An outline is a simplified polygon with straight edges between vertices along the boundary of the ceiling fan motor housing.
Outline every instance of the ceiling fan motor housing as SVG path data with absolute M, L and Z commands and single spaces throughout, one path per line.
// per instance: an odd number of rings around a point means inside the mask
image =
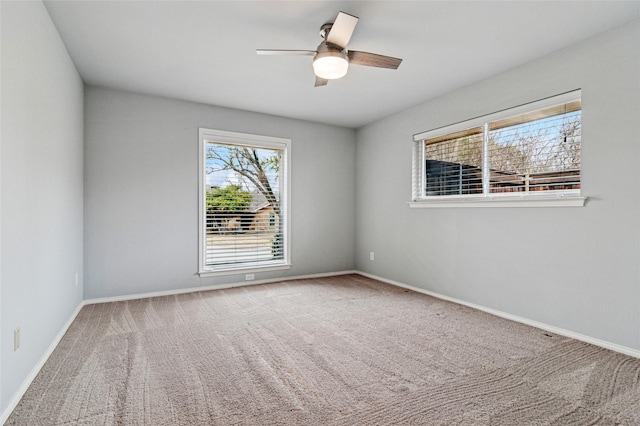
M 319 33 L 322 38 L 326 40 L 329 33 L 333 25 L 333 23 L 325 23 L 325 24 L 321 26 L 320 31 Z

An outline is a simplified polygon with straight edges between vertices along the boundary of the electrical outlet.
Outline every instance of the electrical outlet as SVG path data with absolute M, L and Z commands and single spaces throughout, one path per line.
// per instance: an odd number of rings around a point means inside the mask
M 373 261 L 374 261 L 374 252 L 370 252 L 370 260 Z
M 254 280 L 255 278 L 254 274 L 246 274 L 245 276 L 245 280 L 247 281 Z
M 20 345 L 20 329 L 18 326 L 14 331 L 14 351 L 16 351 L 19 349 Z

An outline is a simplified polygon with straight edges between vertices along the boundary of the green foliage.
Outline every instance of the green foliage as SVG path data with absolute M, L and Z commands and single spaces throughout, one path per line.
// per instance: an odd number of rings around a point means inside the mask
M 243 146 L 229 146 L 212 144 L 208 145 L 206 153 L 208 162 L 211 159 L 211 166 L 207 166 L 207 174 L 216 173 L 223 171 L 232 171 L 241 176 L 248 183 L 249 187 L 254 187 L 263 194 L 276 213 L 280 214 L 280 204 L 277 194 L 272 187 L 272 184 L 277 182 L 280 170 L 280 154 L 277 150 L 269 149 L 261 149 Z M 273 182 L 269 182 L 271 178 Z
M 276 174 L 279 173 L 280 167 L 280 156 L 275 154 L 274 154 L 260 161 L 260 164 L 263 170 L 269 170 L 275 172 Z
M 243 191 L 240 185 L 230 185 L 226 187 L 222 188 L 207 189 L 206 198 L 207 210 L 232 213 L 247 210 L 252 200 L 252 195 L 247 191 Z

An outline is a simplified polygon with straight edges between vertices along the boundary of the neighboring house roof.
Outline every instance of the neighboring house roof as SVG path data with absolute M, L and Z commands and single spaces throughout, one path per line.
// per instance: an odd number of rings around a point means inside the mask
M 255 213 L 271 205 L 267 200 L 263 193 L 259 191 L 255 191 L 251 192 L 252 200 L 249 206 L 249 212 Z M 276 198 L 279 195 L 276 193 Z

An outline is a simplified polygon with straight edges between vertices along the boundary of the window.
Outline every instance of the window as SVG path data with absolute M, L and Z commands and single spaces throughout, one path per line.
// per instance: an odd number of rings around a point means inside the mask
M 518 107 L 419 134 L 414 136 L 413 197 L 412 207 L 478 206 L 537 206 L 546 205 L 579 206 L 584 205 L 585 198 L 581 196 L 581 94 L 579 90 Z
M 200 155 L 199 192 L 200 196 L 199 233 L 199 272 L 202 276 L 237 273 L 243 270 L 268 270 L 288 268 L 290 264 L 289 259 L 288 176 L 290 140 L 205 129 L 200 129 Z

